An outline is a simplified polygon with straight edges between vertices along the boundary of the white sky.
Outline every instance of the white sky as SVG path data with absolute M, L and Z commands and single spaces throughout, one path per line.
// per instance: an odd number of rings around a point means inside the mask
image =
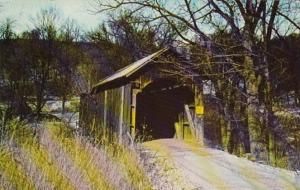
M 0 22 L 7 18 L 11 18 L 15 21 L 14 25 L 14 29 L 18 32 L 31 29 L 32 23 L 31 18 L 35 18 L 39 11 L 48 7 L 55 7 L 59 12 L 59 13 L 63 19 L 68 18 L 68 17 L 77 21 L 80 27 L 81 26 L 83 30 L 88 30 L 95 27 L 103 20 L 100 15 L 94 15 L 88 10 L 94 10 L 93 0 L 0 0 L 0 5 L 3 7 L 0 7 Z

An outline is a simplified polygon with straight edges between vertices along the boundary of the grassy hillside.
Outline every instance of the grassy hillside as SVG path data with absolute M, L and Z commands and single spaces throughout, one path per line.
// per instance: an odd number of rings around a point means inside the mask
M 83 189 L 99 189 L 103 190 L 110 189 L 152 189 L 153 187 L 143 167 L 140 159 L 136 151 L 130 148 L 118 145 L 114 143 L 105 146 L 101 146 L 85 137 L 79 135 L 60 123 L 47 122 L 43 127 L 35 130 L 25 126 L 20 125 L 14 130 L 10 132 L 10 139 L 0 145 L 0 189 Z

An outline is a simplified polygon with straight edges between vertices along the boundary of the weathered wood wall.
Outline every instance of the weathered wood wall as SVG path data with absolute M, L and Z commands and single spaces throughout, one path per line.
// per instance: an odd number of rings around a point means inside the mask
M 126 84 L 126 85 L 116 88 L 106 90 L 94 95 L 82 95 L 80 100 L 81 104 L 80 109 L 80 126 L 83 128 L 89 128 L 93 132 L 100 131 L 104 129 L 112 132 L 116 132 L 122 134 L 126 133 L 130 128 L 130 119 L 131 97 L 131 84 Z

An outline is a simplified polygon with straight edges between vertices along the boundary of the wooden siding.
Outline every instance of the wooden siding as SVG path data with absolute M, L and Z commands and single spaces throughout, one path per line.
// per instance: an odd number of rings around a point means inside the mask
M 83 128 L 87 127 L 91 127 L 93 131 L 103 128 L 109 129 L 114 132 L 122 131 L 124 134 L 130 127 L 130 119 L 131 97 L 131 84 L 127 84 L 118 88 L 110 89 L 106 90 L 92 96 L 90 95 L 81 95 L 80 118 L 80 124 Z M 123 103 L 121 102 L 123 99 Z M 122 116 L 122 118 L 119 117 Z

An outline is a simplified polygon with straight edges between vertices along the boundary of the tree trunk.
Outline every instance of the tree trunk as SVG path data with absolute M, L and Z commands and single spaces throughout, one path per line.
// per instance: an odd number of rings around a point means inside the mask
M 248 96 L 246 101 L 248 106 L 246 111 L 247 115 L 248 128 L 250 141 L 250 149 L 251 153 L 256 159 L 260 158 L 260 152 L 262 151 L 263 147 L 261 143 L 260 144 L 261 130 L 261 125 L 259 121 L 259 118 L 257 114 L 259 110 L 258 89 L 258 85 L 260 82 L 261 78 L 256 76 L 256 74 L 254 70 L 254 62 L 250 55 L 246 55 L 248 56 L 245 56 L 245 61 L 246 77 L 246 91 Z
M 300 104 L 300 90 L 296 90 L 296 106 L 298 106 L 299 108 Z
M 222 112 L 220 115 L 220 119 L 219 124 L 220 122 L 221 138 L 221 144 L 222 148 L 226 151 L 228 151 L 228 144 L 230 135 L 229 124 L 230 123 L 227 123 L 224 117 L 224 115 Z
M 66 113 L 65 112 L 65 108 L 66 98 L 64 95 L 62 98 L 62 114 Z
M 42 110 L 44 97 L 42 96 L 44 96 L 43 93 L 43 85 L 39 85 L 35 88 L 37 88 L 36 97 L 36 106 L 35 113 L 36 111 L 37 120 L 40 120 L 41 116 L 41 112 Z
M 276 156 L 275 147 L 276 149 L 275 144 L 275 136 L 273 132 L 274 131 L 268 131 L 268 153 L 269 163 L 274 166 L 276 165 Z

